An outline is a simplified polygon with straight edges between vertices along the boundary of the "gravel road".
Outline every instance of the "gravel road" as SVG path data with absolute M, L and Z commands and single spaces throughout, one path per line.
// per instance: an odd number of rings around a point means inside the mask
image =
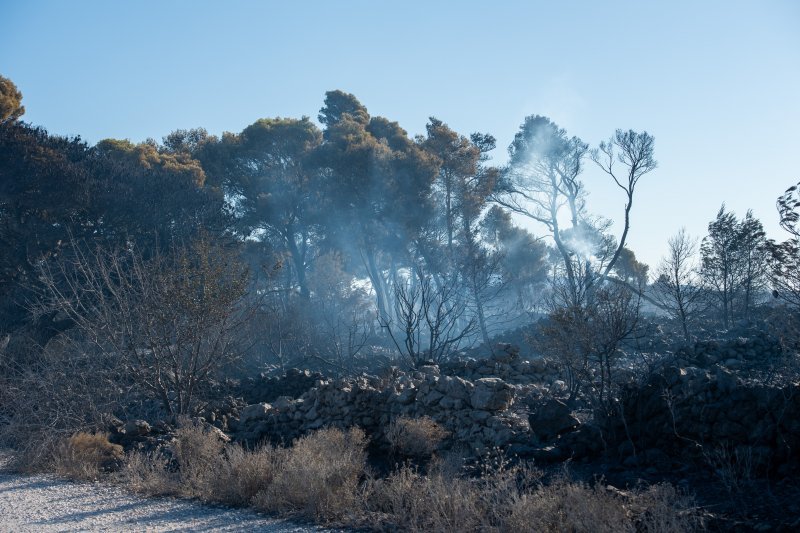
M 73 483 L 45 475 L 19 476 L 0 471 L 0 532 L 16 532 L 133 531 L 164 532 L 172 531 L 275 532 L 317 532 L 322 530 L 307 526 L 300 526 L 285 521 L 266 518 L 253 512 L 203 505 L 195 502 L 170 498 L 145 498 L 130 494 L 119 487 L 100 483 Z

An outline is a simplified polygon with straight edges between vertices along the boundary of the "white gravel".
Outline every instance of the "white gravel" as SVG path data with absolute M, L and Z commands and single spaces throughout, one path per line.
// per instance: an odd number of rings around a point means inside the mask
M 71 483 L 48 475 L 22 476 L 5 473 L 0 470 L 0 532 L 11 532 L 144 531 L 150 532 L 191 531 L 303 532 L 322 531 L 316 528 L 268 518 L 253 512 L 205 505 L 190 501 L 170 498 L 145 498 L 133 495 L 116 486 L 99 483 Z

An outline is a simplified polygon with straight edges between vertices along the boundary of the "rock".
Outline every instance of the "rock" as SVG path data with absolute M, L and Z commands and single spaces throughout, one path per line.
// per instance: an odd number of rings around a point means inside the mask
M 151 427 L 146 421 L 142 420 L 130 420 L 126 422 L 124 427 L 125 433 L 129 437 L 135 437 L 144 436 L 148 435 L 151 431 Z
M 204 429 L 209 433 L 214 435 L 220 440 L 227 443 L 231 441 L 231 438 L 218 428 L 212 425 L 204 425 Z
M 734 369 L 740 368 L 743 366 L 743 362 L 738 359 L 732 358 L 730 359 L 726 359 L 722 364 L 726 367 Z
M 530 361 L 530 368 L 531 372 L 539 374 L 543 374 L 547 369 L 547 362 L 541 358 L 537 358 Z
M 470 413 L 470 418 L 477 422 L 482 422 L 486 420 L 492 416 L 489 412 L 481 410 L 471 410 Z
M 428 406 L 432 406 L 438 404 L 439 402 L 444 396 L 443 394 L 435 390 L 431 390 L 428 394 L 421 398 L 418 398 L 418 401 L 421 401 L 424 405 Z
M 639 466 L 639 460 L 637 456 L 631 455 L 624 459 L 622 463 L 624 467 L 629 468 L 633 468 Z
M 271 406 L 275 409 L 282 411 L 286 410 L 290 408 L 293 400 L 288 396 L 281 396 L 272 402 Z
M 260 403 L 258 404 L 248 405 L 242 409 L 240 413 L 239 427 L 252 421 L 266 419 L 267 414 L 272 408 L 271 404 L 265 403 Z
M 550 440 L 564 433 L 572 430 L 578 427 L 580 423 L 578 419 L 572 415 L 571 409 L 564 403 L 556 399 L 548 399 L 531 406 L 531 412 L 529 416 L 529 422 L 531 429 L 538 438 L 544 441 Z
M 445 376 L 440 382 L 440 387 L 442 387 L 445 395 L 450 398 L 459 400 L 468 401 L 474 388 L 473 384 L 459 377 L 455 377 Z
M 503 363 L 509 363 L 519 358 L 519 354 L 520 350 L 519 347 L 506 343 L 499 343 L 494 347 L 492 358 L 497 361 Z
M 721 367 L 717 367 L 715 374 L 716 376 L 717 386 L 721 392 L 728 393 L 735 389 L 738 385 L 738 378 L 729 371 Z
M 657 464 L 661 465 L 665 465 L 670 463 L 670 459 L 668 455 L 663 451 L 657 448 L 652 448 L 647 450 L 643 453 L 646 463 L 652 465 Z
M 419 372 L 427 376 L 440 376 L 440 370 L 438 366 L 432 363 L 423 365 L 418 368 Z
M 619 444 L 618 449 L 618 454 L 622 457 L 629 457 L 634 455 L 635 449 L 634 445 L 628 440 L 626 440 Z
M 439 407 L 443 409 L 452 411 L 459 410 L 463 408 L 463 401 L 459 399 L 456 399 L 448 396 L 444 396 L 439 402 Z
M 417 392 L 414 388 L 406 388 L 399 393 L 396 397 L 396 402 L 402 405 L 406 405 L 411 404 L 415 400 Z
M 498 378 L 480 378 L 475 383 L 475 387 L 470 397 L 470 403 L 474 409 L 493 411 L 499 411 L 507 409 L 513 403 L 514 393 L 514 388 Z
M 530 455 L 536 462 L 545 463 L 549 463 L 558 462 L 563 460 L 567 457 L 560 448 L 555 446 L 549 446 L 541 448 L 536 448 L 531 451 Z

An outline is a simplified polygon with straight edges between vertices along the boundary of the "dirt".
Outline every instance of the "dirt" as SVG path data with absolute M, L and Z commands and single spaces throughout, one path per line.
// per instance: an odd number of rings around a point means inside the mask
M 289 532 L 303 533 L 323 531 L 318 528 L 270 518 L 250 511 L 201 504 L 197 502 L 170 498 L 146 498 L 131 494 L 121 487 L 102 483 L 74 483 L 48 475 L 22 476 L 0 470 L 0 532 L 34 532 L 113 531 L 117 532 L 134 531 L 163 532 L 181 531 L 264 532 L 280 533 Z

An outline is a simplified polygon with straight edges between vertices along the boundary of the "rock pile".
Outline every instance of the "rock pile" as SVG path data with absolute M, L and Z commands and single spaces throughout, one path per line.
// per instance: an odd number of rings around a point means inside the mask
M 691 346 L 682 348 L 677 354 L 678 358 L 686 363 L 704 367 L 717 364 L 734 369 L 745 367 L 750 363 L 762 363 L 766 361 L 779 359 L 784 355 L 783 348 L 778 340 L 762 333 L 742 337 L 736 337 L 729 339 L 698 341 Z
M 234 439 L 251 446 L 264 441 L 286 444 L 320 427 L 362 427 L 377 446 L 388 447 L 387 432 L 396 419 L 429 417 L 448 431 L 446 446 L 458 447 L 468 455 L 479 455 L 496 446 L 543 462 L 585 458 L 604 453 L 629 461 L 654 461 L 664 457 L 702 461 L 711 449 L 744 450 L 756 460 L 784 464 L 800 462 L 800 384 L 769 386 L 743 380 L 723 364 L 705 368 L 693 366 L 665 366 L 645 380 L 626 385 L 615 407 L 604 414 L 587 412 L 582 424 L 569 406 L 552 394 L 561 378 L 554 364 L 545 360 L 524 361 L 512 346 L 501 345 L 493 357 L 483 361 L 449 362 L 441 366 L 429 365 L 405 373 L 395 368 L 384 377 L 366 376 L 332 379 L 305 371 L 290 371 L 284 379 L 262 376 L 246 385 L 248 404 L 229 398 L 218 414 L 204 419 L 229 433 Z M 129 448 L 166 436 L 167 431 L 138 420 L 112 428 L 112 440 Z M 732 341 L 724 350 L 735 349 L 751 359 L 752 343 Z
M 295 369 L 286 370 L 284 376 L 271 375 L 263 373 L 256 377 L 242 380 L 234 390 L 235 395 L 243 398 L 246 403 L 251 404 L 263 402 L 269 403 L 282 396 L 296 398 L 315 386 L 317 382 L 325 378 L 321 373 Z
M 438 366 L 427 366 L 409 373 L 396 372 L 390 381 L 369 377 L 318 381 L 317 386 L 295 399 L 283 397 L 271 403 L 260 403 L 247 406 L 241 410 L 239 420 L 231 423 L 235 439 L 252 444 L 264 440 L 288 442 L 312 430 L 325 426 L 349 427 L 357 424 L 365 429 L 377 443 L 385 443 L 385 433 L 392 421 L 402 416 L 414 418 L 427 415 L 451 432 L 452 443 L 467 447 L 477 455 L 492 447 L 529 444 L 530 433 L 527 419 L 512 409 L 517 391 L 515 387 L 496 377 L 479 378 L 473 382 L 457 376 L 442 375 Z
M 800 384 L 777 387 L 743 382 L 737 375 L 722 367 L 709 370 L 693 367 L 670 367 L 653 376 L 643 386 L 628 390 L 622 399 L 622 405 L 631 439 L 640 450 L 656 449 L 674 456 L 701 459 L 716 450 L 746 453 L 754 463 L 765 461 L 774 464 L 788 464 L 800 460 Z
M 514 345 L 502 343 L 495 346 L 492 355 L 487 358 L 449 361 L 442 364 L 441 369 L 443 374 L 458 376 L 471 381 L 486 377 L 496 377 L 512 384 L 523 384 L 538 383 L 551 384 L 560 379 L 560 371 L 557 363 L 549 359 L 537 357 L 529 358 L 523 358 L 518 347 Z

